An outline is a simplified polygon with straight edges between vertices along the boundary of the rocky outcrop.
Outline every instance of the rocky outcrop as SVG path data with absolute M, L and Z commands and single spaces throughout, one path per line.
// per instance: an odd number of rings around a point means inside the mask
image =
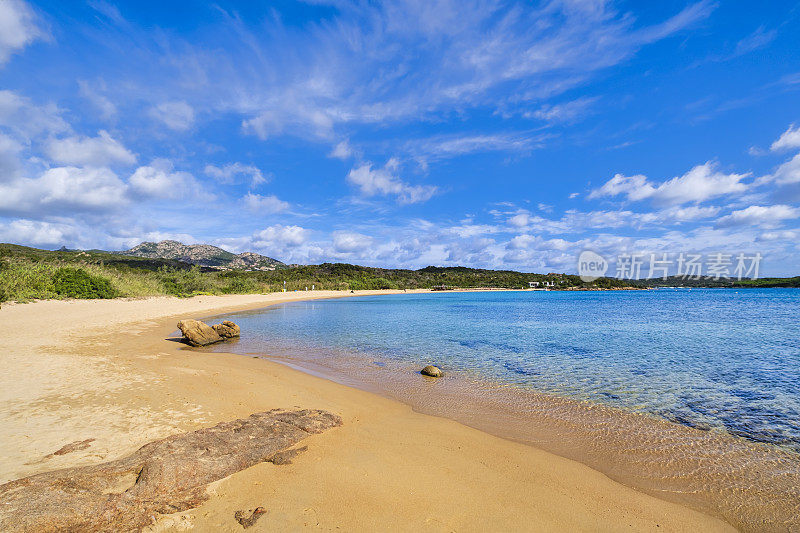
M 118 460 L 91 466 L 58 470 L 28 477 L 0 485 L 0 532 L 98 531 L 137 531 L 152 523 L 156 513 L 175 513 L 195 507 L 207 499 L 205 489 L 208 484 L 269 459 L 310 435 L 342 424 L 338 416 L 320 410 L 272 410 L 197 431 L 176 435 L 147 444 L 131 455 Z
M 217 247 L 209 245 L 185 245 L 177 241 L 165 240 L 160 242 L 144 242 L 129 250 L 115 253 L 125 255 L 156 259 L 170 259 L 213 269 L 272 270 L 286 265 L 275 259 L 250 252 L 242 253 L 237 255 Z
M 216 343 L 226 339 L 240 336 L 240 327 L 231 321 L 225 321 L 221 324 L 210 326 L 200 321 L 192 319 L 186 319 L 178 322 L 177 327 L 182 333 L 184 342 L 193 346 L 204 346 Z
M 211 326 L 218 335 L 223 338 L 232 338 L 240 336 L 240 327 L 234 323 L 226 320 L 219 324 Z
M 425 367 L 419 372 L 423 375 L 431 377 L 442 377 L 444 374 L 442 370 L 437 367 L 432 365 L 429 365 Z

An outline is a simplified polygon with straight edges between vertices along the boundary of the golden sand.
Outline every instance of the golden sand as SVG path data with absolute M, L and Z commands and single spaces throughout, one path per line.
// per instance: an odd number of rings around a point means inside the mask
M 584 465 L 525 444 L 505 440 L 449 420 L 415 412 L 405 404 L 309 375 L 276 363 L 238 355 L 199 352 L 167 339 L 178 319 L 256 308 L 296 299 L 347 296 L 351 293 L 317 291 L 263 295 L 99 301 L 52 301 L 2 306 L 0 317 L 5 328 L 0 385 L 0 482 L 61 467 L 92 464 L 126 455 L 150 440 L 279 407 L 323 408 L 343 416 L 344 426 L 307 439 L 308 449 L 290 465 L 278 466 L 267 463 L 245 470 L 215 484 L 209 490 L 213 497 L 197 509 L 158 518 L 155 530 L 186 530 L 241 531 L 241 526 L 233 519 L 235 511 L 265 507 L 268 512 L 251 530 L 298 529 L 388 530 L 665 531 L 732 531 L 731 526 L 706 514 L 638 492 Z M 44 459 L 66 443 L 95 438 L 87 449 Z

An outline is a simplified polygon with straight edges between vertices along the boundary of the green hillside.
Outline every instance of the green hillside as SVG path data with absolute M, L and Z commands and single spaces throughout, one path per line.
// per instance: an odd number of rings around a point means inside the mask
M 583 284 L 577 276 L 554 274 L 535 274 L 454 267 L 428 267 L 417 270 L 376 268 L 337 263 L 303 266 L 282 267 L 266 270 L 219 270 L 172 259 L 126 255 L 95 250 L 87 251 L 66 250 L 50 251 L 9 244 L 0 244 L 0 301 L 64 298 L 133 297 L 164 295 L 187 296 L 199 294 L 234 294 L 274 292 L 282 290 L 303 290 L 307 288 L 344 290 L 490 287 L 509 288 L 527 288 L 530 281 L 549 282 L 561 289 L 582 287 L 591 288 L 623 287 L 626 283 L 615 279 L 603 278 L 591 284 Z

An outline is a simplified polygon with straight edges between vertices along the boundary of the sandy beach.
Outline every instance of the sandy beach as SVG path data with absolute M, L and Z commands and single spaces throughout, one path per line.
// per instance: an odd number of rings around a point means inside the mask
M 0 390 L 0 482 L 65 467 L 95 464 L 127 455 L 149 441 L 275 408 L 325 409 L 342 417 L 343 425 L 307 439 L 308 450 L 288 465 L 262 464 L 240 472 L 210 486 L 211 499 L 191 511 L 158 516 L 152 530 L 240 531 L 234 512 L 263 506 L 268 512 L 251 530 L 295 530 L 304 529 L 473 531 L 477 530 L 576 531 L 722 531 L 734 529 L 721 520 L 629 488 L 582 464 L 527 445 L 502 439 L 447 419 L 418 413 L 402 403 L 316 377 L 274 362 L 232 354 L 199 352 L 169 339 L 178 318 L 197 318 L 301 299 L 350 296 L 346 293 L 320 291 L 260 295 L 89 301 L 50 301 L 2 306 L 0 317 L 7 330 Z M 95 438 L 87 449 L 45 458 L 69 442 Z

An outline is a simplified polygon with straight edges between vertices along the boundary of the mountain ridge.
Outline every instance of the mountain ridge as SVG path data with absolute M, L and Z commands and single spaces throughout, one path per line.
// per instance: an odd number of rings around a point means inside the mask
M 204 267 L 222 270 L 273 270 L 286 265 L 279 260 L 252 252 L 243 252 L 238 255 L 213 245 L 203 244 L 197 244 L 187 245 L 175 240 L 165 240 L 157 242 L 144 242 L 128 250 L 117 252 L 115 254 L 156 259 L 170 259 Z

